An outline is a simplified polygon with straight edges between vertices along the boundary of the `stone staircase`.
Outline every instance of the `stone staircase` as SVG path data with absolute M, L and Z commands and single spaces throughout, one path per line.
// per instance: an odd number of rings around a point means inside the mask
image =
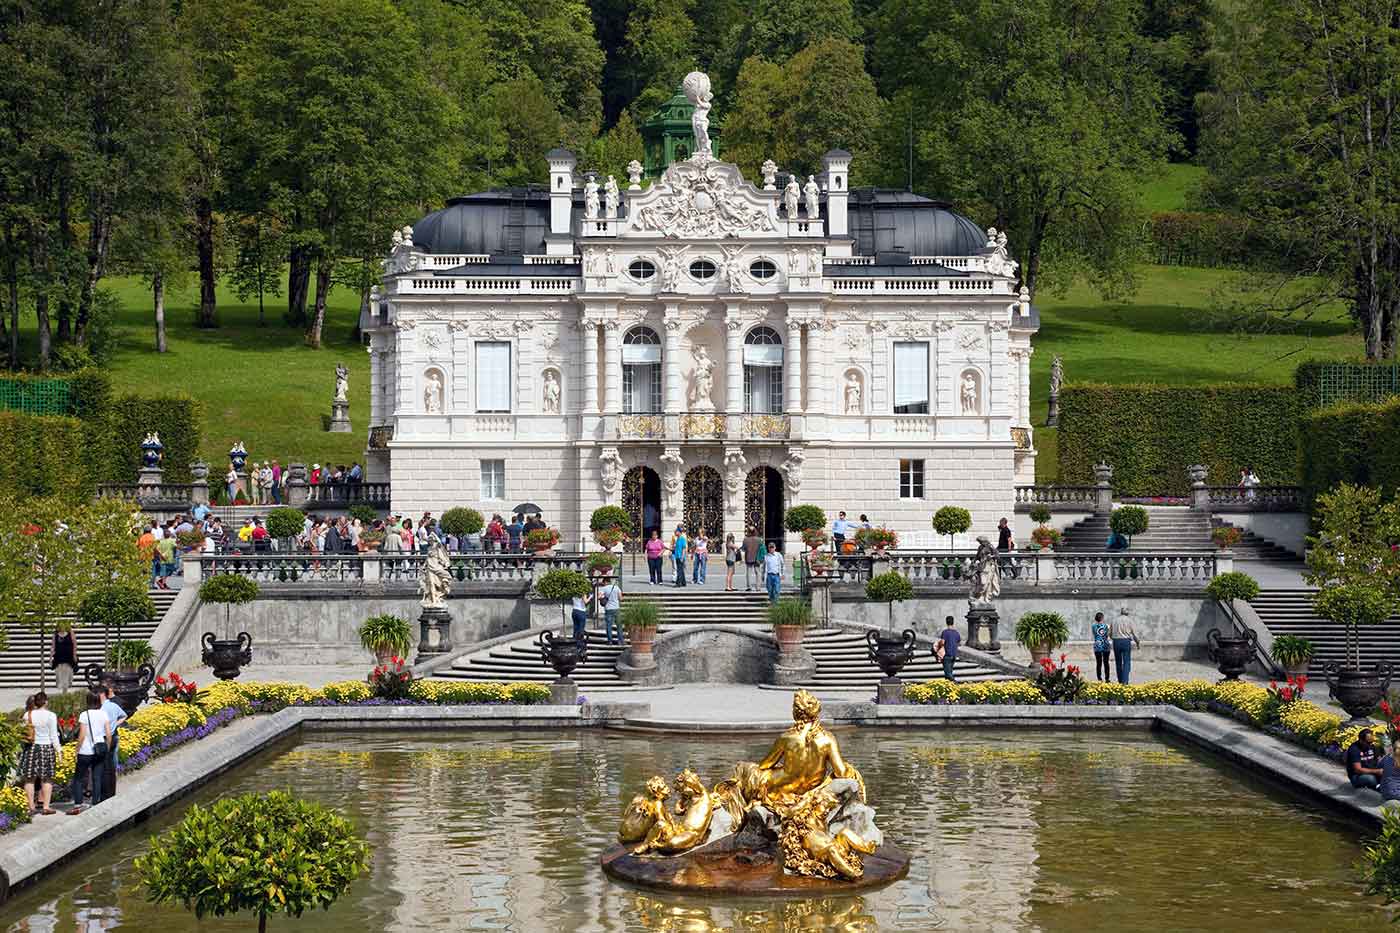
M 1281 563 L 1299 563 L 1301 559 L 1299 555 L 1273 542 L 1245 529 L 1241 529 L 1241 538 L 1232 549 L 1235 559 L 1246 560 L 1262 560 Z M 1215 518 L 1213 527 L 1226 526 L 1232 524 Z
M 1209 516 L 1182 506 L 1145 506 L 1150 518 L 1146 533 L 1132 537 L 1131 548 L 1138 551 L 1157 550 L 1167 551 L 1213 549 L 1214 545 L 1211 536 L 1212 523 Z M 1108 514 L 1091 516 L 1066 529 L 1059 550 L 1071 552 L 1104 551 L 1110 532 Z
M 838 629 L 817 629 L 807 632 L 803 645 L 811 652 L 817 663 L 816 675 L 801 685 L 813 689 L 852 689 L 863 688 L 874 691 L 883 674 L 869 659 L 866 637 L 861 633 Z M 944 678 L 942 665 L 921 644 L 915 658 L 900 674 L 906 684 Z M 973 682 L 1016 679 L 1011 675 L 959 659 L 955 664 L 955 678 L 960 682 Z
M 1311 602 L 1312 591 L 1303 589 L 1263 589 L 1251 605 L 1273 636 L 1294 635 L 1308 639 L 1314 645 L 1314 652 L 1309 674 L 1320 677 L 1328 661 L 1344 662 L 1345 629 L 1340 625 L 1316 615 Z M 1372 626 L 1362 626 L 1360 630 L 1360 651 L 1362 664 L 1370 664 L 1379 661 L 1400 662 L 1400 616 L 1393 616 L 1384 623 Z
M 50 648 L 53 635 L 53 625 L 48 626 L 42 643 L 37 630 L 31 631 L 22 626 L 10 623 L 5 626 L 9 639 L 9 648 L 0 654 L 0 688 L 35 689 L 39 683 L 41 650 L 46 654 Z M 149 594 L 156 608 L 156 617 L 145 622 L 122 629 L 122 637 L 128 639 L 150 639 L 178 594 L 176 590 L 150 590 Z M 75 628 L 75 636 L 80 666 L 103 661 L 104 629 Z M 46 690 L 54 687 L 53 672 L 46 668 L 43 672 L 43 683 Z M 117 632 L 113 629 L 109 632 L 110 639 L 115 640 Z M 74 682 L 81 685 L 82 681 L 80 675 Z

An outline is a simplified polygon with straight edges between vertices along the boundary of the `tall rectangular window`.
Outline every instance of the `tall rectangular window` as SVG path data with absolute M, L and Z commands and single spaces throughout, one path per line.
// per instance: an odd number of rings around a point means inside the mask
M 900 498 L 924 499 L 924 471 L 925 461 L 921 459 L 901 459 L 899 463 L 900 471 Z
M 505 498 L 505 460 L 480 460 L 481 480 L 480 487 L 482 500 L 501 500 Z
M 929 383 L 929 346 L 927 342 L 894 342 L 894 414 L 927 414 L 930 410 Z
M 511 411 L 511 347 L 509 342 L 504 341 L 476 342 L 476 411 L 484 413 Z

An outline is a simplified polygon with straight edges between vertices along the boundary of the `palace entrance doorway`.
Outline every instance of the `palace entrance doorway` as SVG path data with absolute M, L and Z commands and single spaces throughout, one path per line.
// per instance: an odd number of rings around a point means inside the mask
M 628 545 L 628 550 L 640 550 L 640 543 L 651 538 L 653 531 L 659 531 L 661 526 L 661 486 L 658 474 L 647 466 L 633 466 L 624 475 L 622 493 L 623 507 L 630 515 L 634 529 L 641 535 Z
M 777 470 L 767 466 L 763 466 L 750 471 L 745 481 L 745 529 L 752 527 L 765 542 L 776 541 L 781 542 L 784 536 L 783 523 L 783 477 Z

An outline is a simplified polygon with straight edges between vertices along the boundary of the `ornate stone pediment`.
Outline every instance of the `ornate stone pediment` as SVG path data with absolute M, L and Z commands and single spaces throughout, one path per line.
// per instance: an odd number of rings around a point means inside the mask
M 699 155 L 670 165 L 656 184 L 647 192 L 630 200 L 626 236 L 660 236 L 693 239 L 741 238 L 778 235 L 779 231 L 775 200 L 763 197 L 751 184 L 745 182 L 737 166 Z

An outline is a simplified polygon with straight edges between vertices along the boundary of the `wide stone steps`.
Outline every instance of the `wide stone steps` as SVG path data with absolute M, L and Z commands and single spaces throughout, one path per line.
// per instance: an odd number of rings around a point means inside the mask
M 1192 550 L 1214 547 L 1211 535 L 1212 524 L 1208 515 L 1184 507 L 1156 506 L 1146 508 L 1149 515 L 1149 526 L 1147 532 L 1132 537 L 1131 547 L 1136 550 Z M 1076 523 L 1064 531 L 1060 550 L 1079 552 L 1104 550 L 1110 533 L 1109 515 L 1095 515 Z
M 816 674 L 802 685 L 811 688 L 840 689 L 868 689 L 873 691 L 884 675 L 870 659 L 864 634 L 838 629 L 810 631 L 804 640 L 804 647 L 811 652 L 817 664 Z M 915 657 L 903 670 L 900 676 L 907 684 L 944 678 L 942 663 L 933 659 L 928 649 L 921 646 Z M 1010 675 L 960 659 L 955 664 L 955 678 L 960 682 L 972 682 L 1015 679 Z
M 1244 559 L 1265 560 L 1273 562 L 1300 562 L 1300 556 L 1268 539 L 1263 538 L 1251 531 L 1241 529 L 1241 538 L 1232 549 L 1235 559 Z M 1230 523 L 1215 519 L 1212 527 L 1226 526 Z
M 1265 589 L 1250 603 L 1273 636 L 1294 635 L 1308 639 L 1313 644 L 1314 653 L 1309 673 L 1317 677 L 1322 674 L 1328 662 L 1347 663 L 1345 648 L 1345 630 L 1343 626 L 1318 616 L 1312 607 L 1310 590 L 1296 589 Z M 1400 663 L 1400 614 L 1378 625 L 1361 627 L 1359 641 L 1361 661 L 1364 665 L 1384 661 Z
M 32 631 L 11 621 L 5 625 L 10 645 L 0 656 L 0 688 L 36 689 L 40 683 L 41 656 L 46 656 L 51 647 L 54 629 L 51 621 L 46 627 L 42 641 L 37 630 Z M 156 608 L 156 617 L 145 622 L 123 628 L 121 635 L 125 639 L 150 639 L 165 613 L 178 595 L 178 591 L 151 590 L 149 594 Z M 78 628 L 74 630 L 80 666 L 103 662 L 104 629 Z M 54 684 L 53 672 L 45 666 L 43 670 L 43 686 L 51 690 Z M 107 634 L 110 640 L 116 640 L 116 629 L 111 629 Z M 74 684 L 81 684 L 83 680 L 78 676 Z

